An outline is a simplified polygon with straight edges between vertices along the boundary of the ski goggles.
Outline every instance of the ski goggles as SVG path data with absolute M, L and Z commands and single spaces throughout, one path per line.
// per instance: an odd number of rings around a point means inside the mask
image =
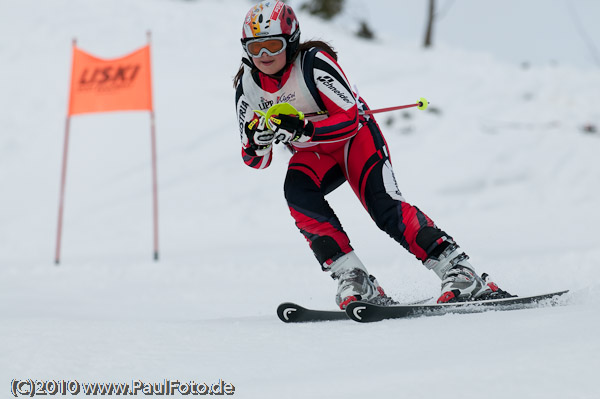
M 282 37 L 269 37 L 265 38 L 253 39 L 244 42 L 243 45 L 248 55 L 252 57 L 256 58 L 260 57 L 263 53 L 273 56 L 277 55 L 281 53 L 285 50 L 287 45 L 287 41 Z

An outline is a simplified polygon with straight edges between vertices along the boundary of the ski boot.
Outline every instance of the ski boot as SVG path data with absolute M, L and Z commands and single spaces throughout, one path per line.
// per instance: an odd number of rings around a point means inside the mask
M 489 276 L 485 272 L 481 278 L 475 271 L 473 267 L 468 261 L 468 256 L 453 242 L 449 242 L 440 254 L 429 257 L 425 263 L 426 267 L 433 270 L 442 280 L 441 289 L 441 294 L 436 303 L 446 303 L 471 301 L 512 297 L 508 292 L 502 290 L 494 283 L 489 280 Z
M 374 276 L 369 275 L 365 267 L 353 251 L 340 257 L 327 267 L 331 272 L 331 276 L 334 280 L 338 280 L 338 288 L 335 300 L 337 305 L 343 310 L 350 302 L 357 301 L 364 301 L 384 305 L 389 305 L 397 303 L 386 295 Z

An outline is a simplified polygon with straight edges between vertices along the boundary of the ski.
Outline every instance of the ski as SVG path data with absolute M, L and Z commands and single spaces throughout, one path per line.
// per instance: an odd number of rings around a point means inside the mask
M 454 303 L 381 306 L 365 302 L 352 302 L 347 306 L 345 311 L 348 317 L 353 320 L 362 323 L 375 322 L 387 319 L 396 319 L 413 317 L 432 316 L 443 315 L 453 313 L 474 313 L 483 312 L 491 310 L 511 310 L 531 308 L 543 306 L 555 306 L 561 303 L 558 298 L 570 291 L 566 290 L 546 294 L 522 297 L 513 297 L 501 299 L 495 299 Z
M 348 320 L 347 312 L 340 310 L 328 310 L 312 309 L 306 308 L 294 303 L 286 302 L 279 305 L 277 309 L 277 314 L 280 320 L 286 323 L 317 322 L 343 320 Z M 433 299 L 434 298 L 429 298 L 409 303 L 413 305 L 425 303 Z
M 346 312 L 339 310 L 323 310 L 309 309 L 291 302 L 287 302 L 279 305 L 277 309 L 277 314 L 281 321 L 288 323 L 313 322 L 324 321 L 345 320 L 349 320 Z

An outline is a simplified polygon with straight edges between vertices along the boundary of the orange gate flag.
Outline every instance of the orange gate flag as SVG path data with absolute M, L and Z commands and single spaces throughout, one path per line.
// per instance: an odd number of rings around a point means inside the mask
M 113 59 L 101 59 L 83 51 L 74 45 L 68 115 L 72 116 L 77 114 L 114 111 L 145 110 L 153 111 L 150 54 L 150 44 L 122 57 Z

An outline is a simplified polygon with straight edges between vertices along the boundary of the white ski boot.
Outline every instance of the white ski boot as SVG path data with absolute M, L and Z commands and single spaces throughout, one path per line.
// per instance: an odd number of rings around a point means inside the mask
M 343 310 L 351 301 L 366 301 L 384 305 L 394 303 L 394 301 L 386 295 L 384 291 L 378 283 L 374 276 L 370 275 L 356 254 L 353 251 L 335 260 L 327 269 L 331 272 L 331 276 L 334 280 L 338 280 L 338 288 L 335 300 L 338 306 Z
M 439 276 L 442 281 L 441 288 L 441 294 L 437 301 L 439 303 L 458 302 L 496 298 L 506 297 L 510 297 L 511 295 L 499 289 L 495 283 L 486 281 L 475 272 L 473 267 L 468 261 L 468 257 L 456 244 L 451 243 L 437 256 L 432 256 L 425 262 L 425 266 L 433 271 Z

